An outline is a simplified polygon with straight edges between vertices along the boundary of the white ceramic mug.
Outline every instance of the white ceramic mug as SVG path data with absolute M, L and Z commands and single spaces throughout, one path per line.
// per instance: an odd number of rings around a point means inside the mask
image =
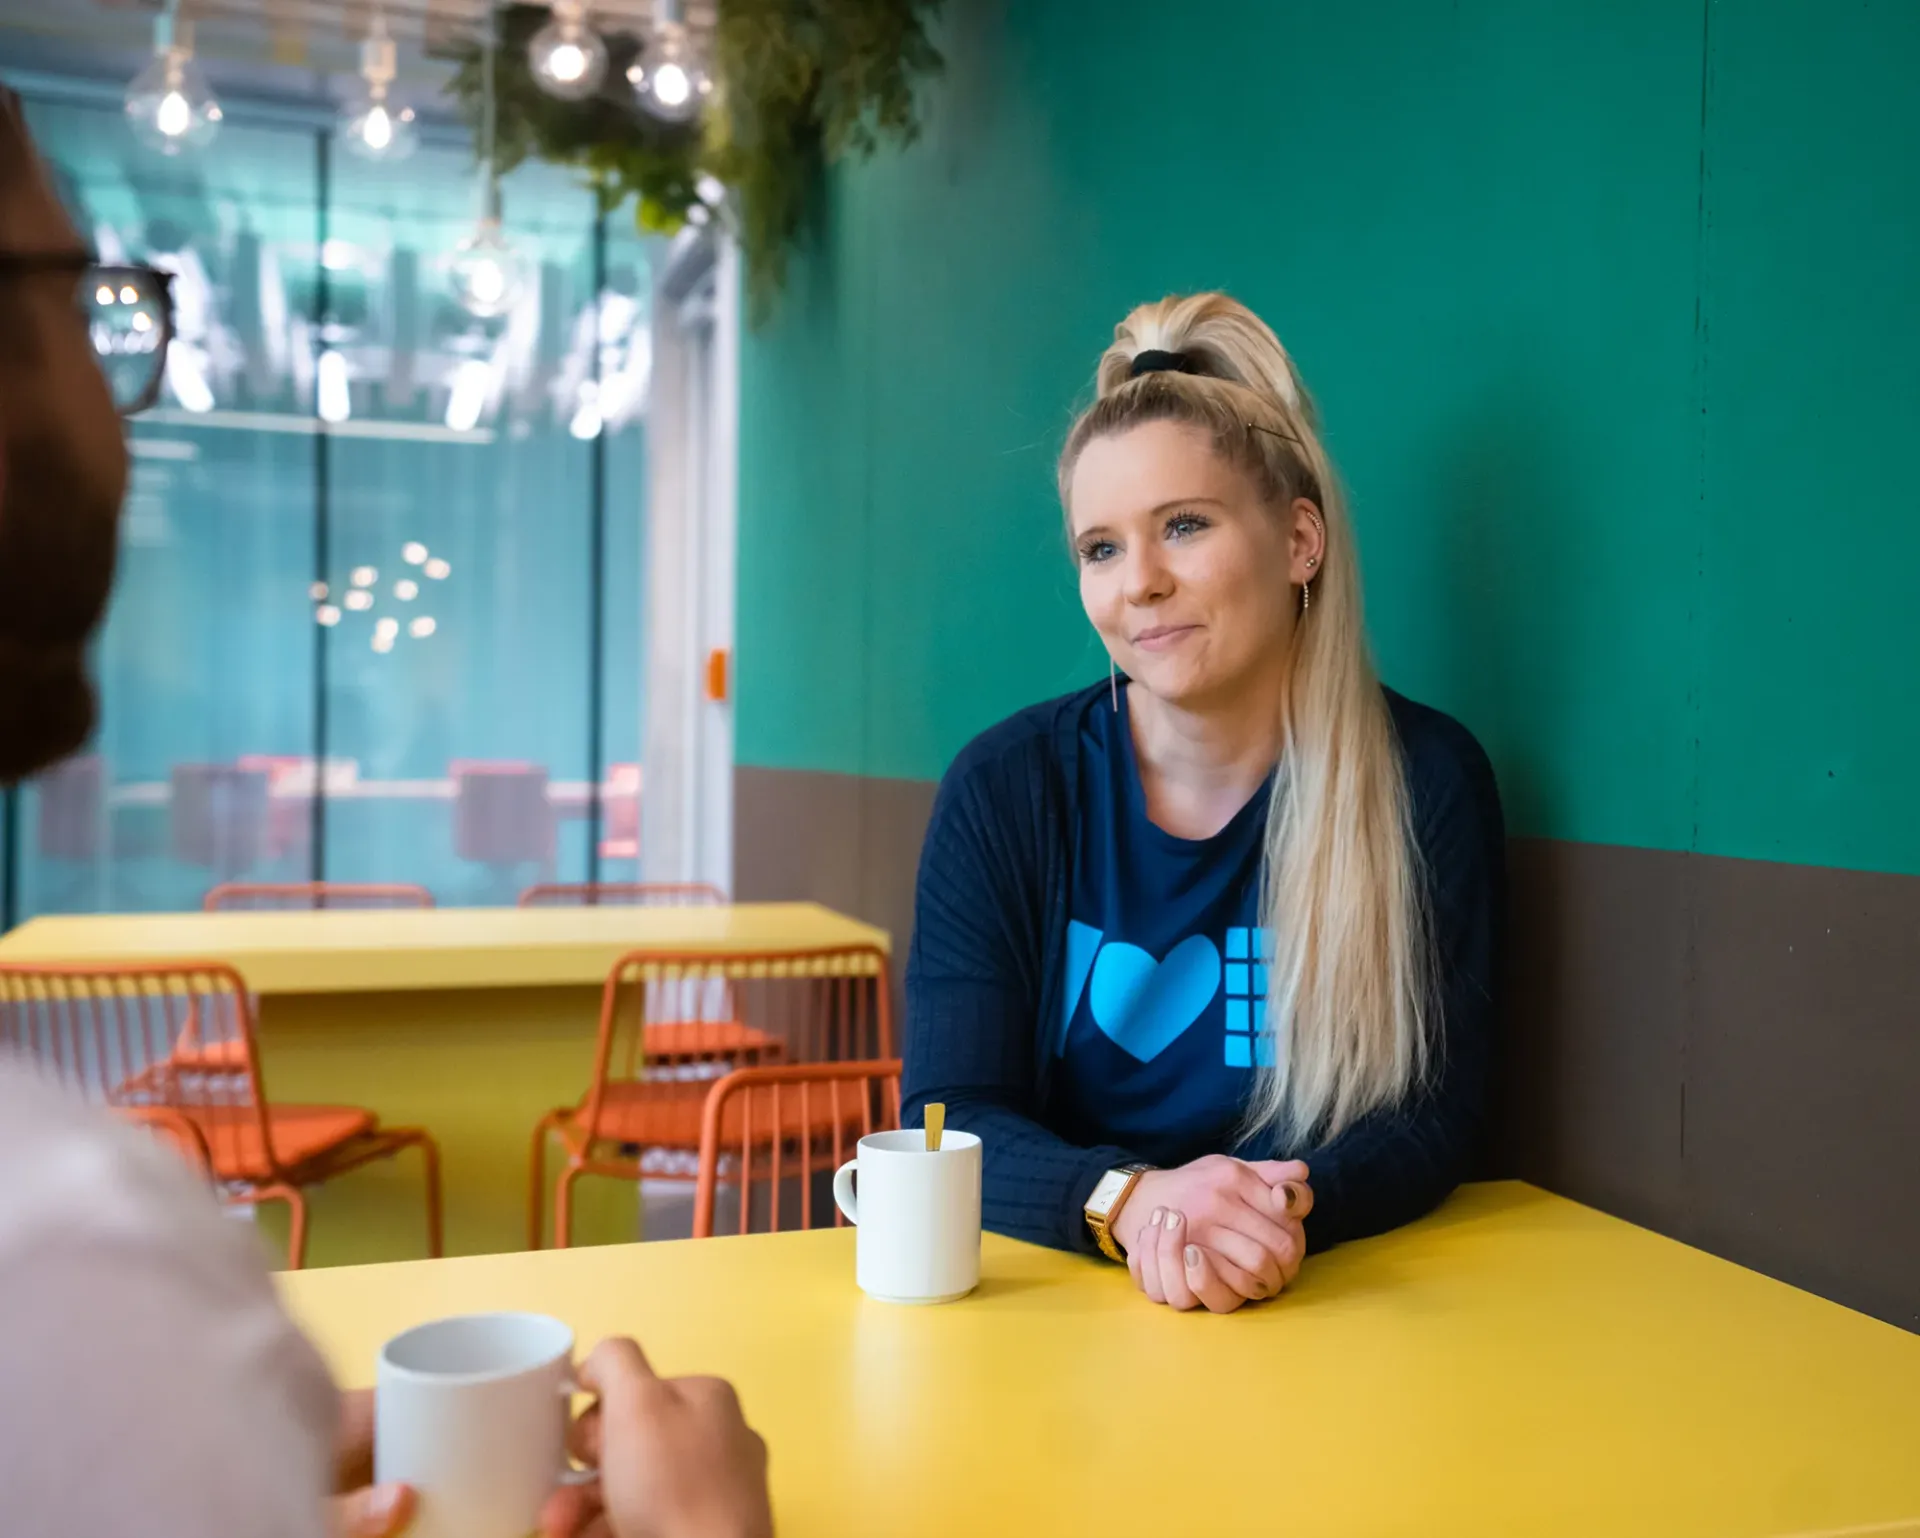
M 503 1312 L 446 1318 L 408 1330 L 386 1342 L 378 1362 L 375 1413 L 375 1479 L 410 1484 L 418 1493 L 418 1508 L 408 1538 L 524 1538 L 535 1530 L 541 1507 L 558 1483 L 572 1478 L 565 1451 L 572 1381 L 573 1332 L 563 1322 L 541 1314 Z
M 921 1304 L 948 1302 L 964 1296 L 978 1284 L 981 1234 L 981 1141 L 970 1132 L 946 1131 L 939 1152 L 926 1151 L 924 1129 L 874 1133 L 860 1139 L 856 1158 L 841 1166 L 834 1177 L 834 1197 L 841 1211 L 857 1226 L 857 1283 L 870 1296 L 886 1302 Z

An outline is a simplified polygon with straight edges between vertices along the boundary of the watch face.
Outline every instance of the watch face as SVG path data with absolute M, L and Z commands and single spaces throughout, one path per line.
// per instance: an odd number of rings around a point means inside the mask
M 1089 1213 L 1105 1216 L 1127 1183 L 1128 1175 L 1120 1171 L 1108 1171 L 1096 1185 L 1086 1205 Z

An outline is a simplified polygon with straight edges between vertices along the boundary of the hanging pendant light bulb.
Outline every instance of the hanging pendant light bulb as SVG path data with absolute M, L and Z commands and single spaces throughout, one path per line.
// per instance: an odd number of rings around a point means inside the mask
M 607 48 L 598 34 L 588 25 L 585 0 L 552 0 L 552 19 L 535 33 L 529 44 L 529 62 L 535 81 L 545 93 L 566 100 L 581 100 L 595 94 L 604 78 L 607 65 Z
M 132 127 L 147 144 L 170 156 L 205 144 L 216 131 L 223 113 L 192 57 L 190 26 L 177 18 L 178 0 L 170 0 L 154 23 L 154 57 L 126 87 L 125 110 Z
M 376 9 L 367 37 L 362 45 L 361 90 L 344 107 L 337 124 L 340 140 L 349 151 L 369 160 L 400 160 L 413 152 L 417 142 L 413 110 L 390 100 L 390 88 L 396 73 L 395 46 L 386 29 L 384 14 Z
M 688 123 L 698 116 L 712 90 L 712 78 L 694 46 L 676 0 L 659 0 L 656 21 L 640 58 L 628 69 L 627 76 L 644 111 L 667 123 Z
M 450 280 L 455 299 L 470 313 L 484 320 L 507 314 L 517 302 L 525 285 L 525 263 L 502 231 L 498 182 L 494 166 L 495 132 L 495 37 L 490 6 L 483 43 L 482 152 L 480 175 L 481 213 L 474 230 L 458 244 L 450 263 Z
M 457 301 L 470 313 L 485 320 L 507 314 L 517 302 L 525 286 L 525 265 L 519 253 L 505 237 L 497 212 L 483 215 L 472 232 L 457 246 L 451 265 L 451 280 Z

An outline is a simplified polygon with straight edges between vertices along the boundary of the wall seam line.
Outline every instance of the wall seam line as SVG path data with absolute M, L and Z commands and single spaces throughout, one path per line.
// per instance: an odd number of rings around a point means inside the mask
M 1710 202 L 1713 60 L 1712 14 L 1715 0 L 1702 0 L 1699 129 L 1697 156 L 1693 342 L 1696 390 L 1695 433 L 1695 523 L 1687 610 L 1689 774 L 1687 792 L 1688 834 L 1684 888 L 1684 940 L 1678 1060 L 1678 1116 L 1682 1222 L 1693 1232 L 1697 1217 L 1688 1160 L 1687 1093 L 1692 1045 L 1699 1017 L 1699 965 L 1702 918 L 1701 824 L 1704 691 L 1702 656 L 1710 502 L 1708 496 L 1708 433 L 1711 312 L 1709 300 Z

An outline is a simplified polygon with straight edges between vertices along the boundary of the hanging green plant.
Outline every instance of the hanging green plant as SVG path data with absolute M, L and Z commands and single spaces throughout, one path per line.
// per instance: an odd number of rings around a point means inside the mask
M 784 281 L 788 252 L 819 189 L 821 166 L 850 155 L 864 157 L 884 143 L 910 143 L 919 130 L 916 88 L 943 65 L 927 29 L 940 0 L 719 0 L 711 48 L 717 87 L 702 122 L 676 126 L 639 110 L 627 81 L 627 70 L 645 57 L 643 41 L 625 34 L 607 34 L 608 68 L 599 92 L 583 101 L 561 101 L 540 90 L 527 63 L 528 43 L 552 17 L 547 6 L 515 2 L 498 9 L 496 165 L 503 172 L 531 157 L 583 170 L 606 209 L 635 196 L 641 228 L 666 234 L 679 230 L 699 201 L 700 176 L 710 174 L 731 190 L 752 315 L 767 315 Z M 466 115 L 478 126 L 481 113 L 484 50 L 475 42 L 461 53 L 452 87 Z

